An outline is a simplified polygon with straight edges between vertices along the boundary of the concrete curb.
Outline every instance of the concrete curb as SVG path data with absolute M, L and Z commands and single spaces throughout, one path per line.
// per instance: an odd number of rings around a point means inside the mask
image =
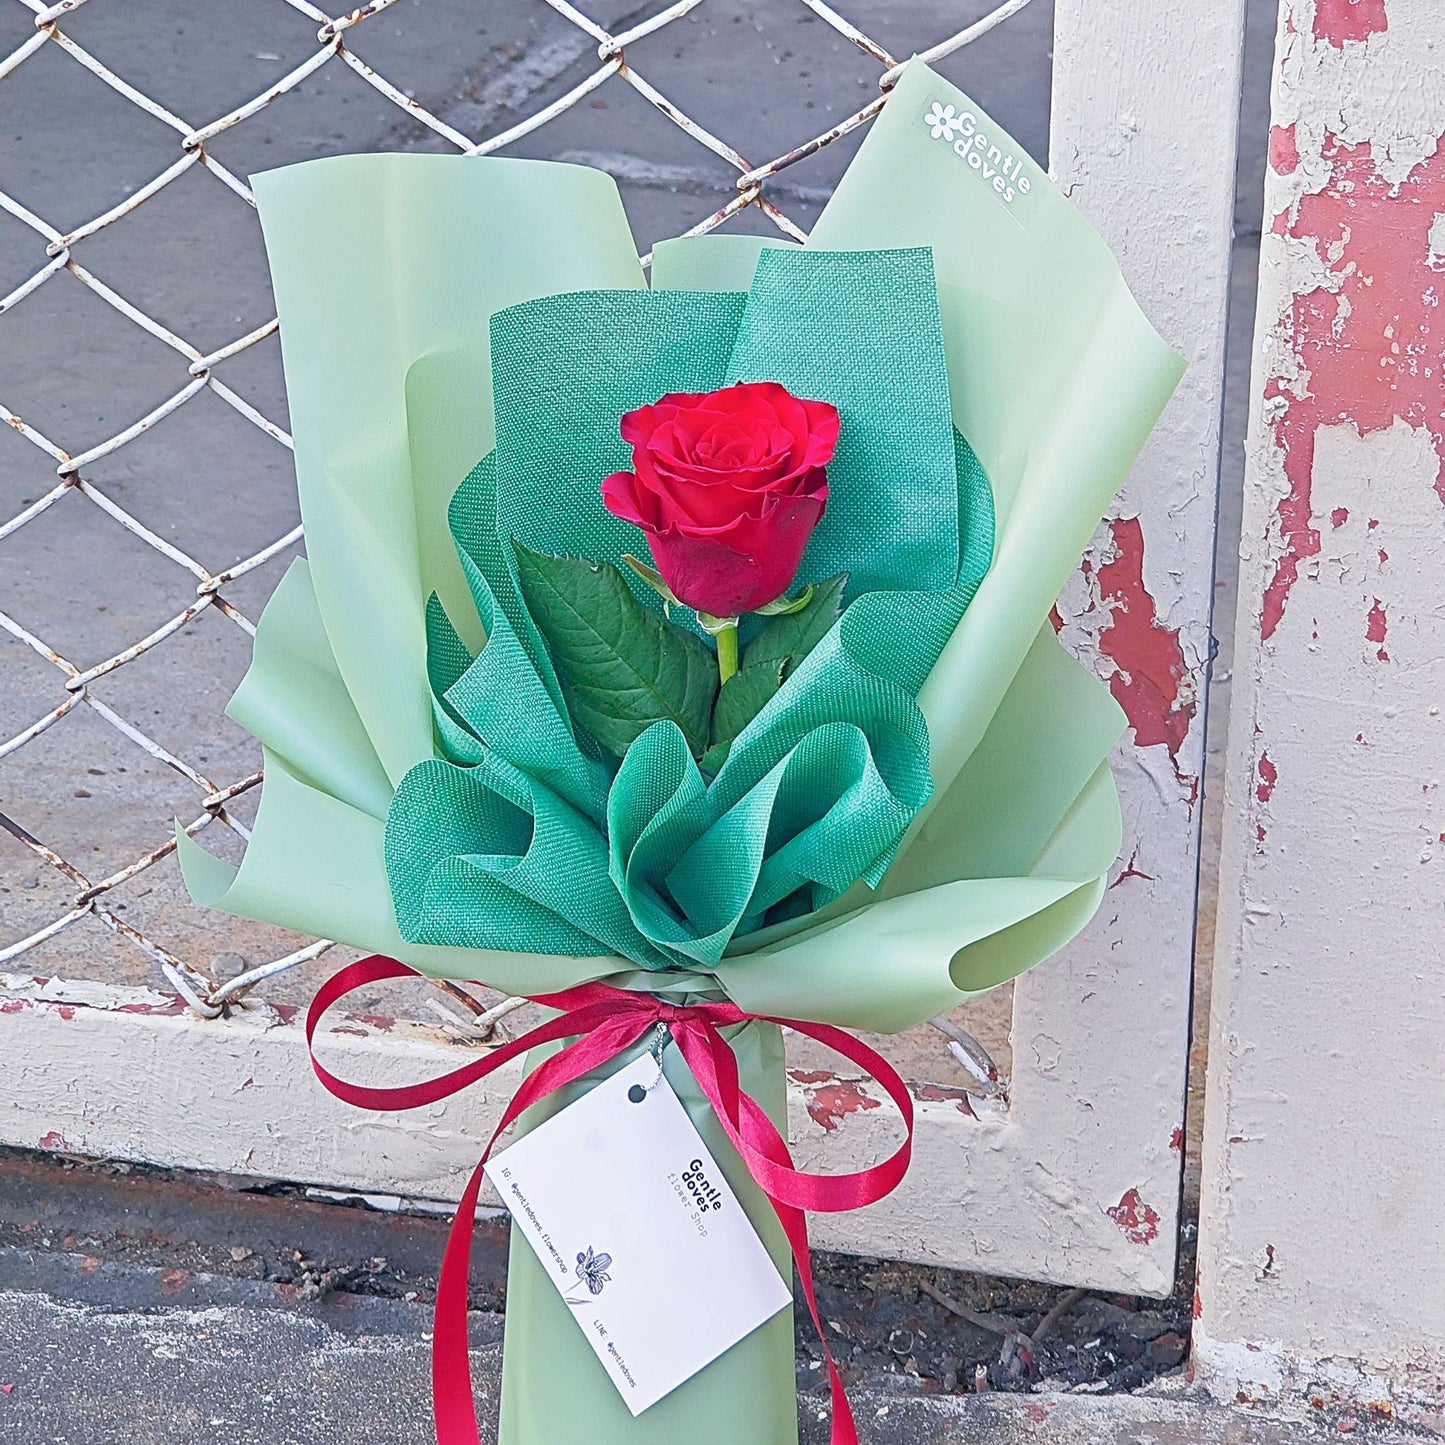
M 405 1302 L 336 1295 L 296 1311 L 235 1301 L 198 1308 L 124 1309 L 105 1304 L 60 1303 L 48 1294 L 11 1289 L 0 1298 L 0 1442 L 9 1445 L 125 1445 L 155 1441 L 175 1445 L 321 1445 L 381 1441 L 391 1445 L 432 1445 L 427 1388 L 430 1342 L 421 1328 L 421 1307 Z M 1341 1422 L 1311 1424 L 1274 1419 L 1185 1396 L 990 1395 L 928 1398 L 872 1390 L 857 1391 L 854 1402 L 863 1438 L 871 1445 L 1002 1445 L 1045 1440 L 1054 1445 L 1298 1445 L 1342 1438 Z M 496 1316 L 478 1316 L 476 1335 L 487 1341 L 473 1355 L 482 1412 L 495 1411 L 500 1357 Z M 827 1413 L 820 1401 L 802 1400 L 803 1445 L 825 1445 Z M 1357 1422 L 1343 1432 L 1384 1443 L 1420 1440 L 1422 1434 Z

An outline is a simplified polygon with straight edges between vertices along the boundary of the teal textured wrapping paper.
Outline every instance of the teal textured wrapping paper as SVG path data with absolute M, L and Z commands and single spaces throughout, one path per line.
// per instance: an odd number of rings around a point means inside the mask
M 474 660 L 437 598 L 428 605 L 429 674 L 442 757 L 418 764 L 400 782 L 387 824 L 386 860 L 400 929 L 409 942 L 586 955 L 609 949 L 648 969 L 713 967 L 778 907 L 808 914 L 862 880 L 879 883 L 905 830 L 932 793 L 928 731 L 914 698 L 985 574 L 995 541 L 991 492 L 974 455 L 952 426 L 932 255 L 916 250 L 859 253 L 764 250 L 749 294 L 673 291 L 571 293 L 513 307 L 492 319 L 492 360 L 497 446 L 464 480 L 449 508 L 450 524 L 488 641 Z M 638 544 L 638 534 L 603 508 L 598 481 L 627 460 L 617 421 L 626 410 L 674 390 L 708 391 L 737 375 L 786 377 L 800 393 L 833 399 L 843 418 L 829 510 L 804 560 L 799 587 L 851 561 L 850 606 L 735 742 L 715 780 L 702 776 L 677 725 L 657 722 L 635 741 L 615 771 L 572 730 L 557 676 L 519 590 L 513 547 L 615 561 Z M 908 347 L 880 346 L 877 321 L 881 307 L 907 326 Z M 634 579 L 638 599 L 657 609 L 657 595 Z

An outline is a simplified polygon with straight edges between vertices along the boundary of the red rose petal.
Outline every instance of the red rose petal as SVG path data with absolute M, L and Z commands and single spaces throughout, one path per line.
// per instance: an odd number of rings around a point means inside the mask
M 826 496 L 810 495 L 778 503 L 760 518 L 741 518 L 730 527 L 706 536 L 690 536 L 678 530 L 665 530 L 648 537 L 655 563 L 678 597 L 689 606 L 724 617 L 755 610 L 785 593 L 795 576 L 812 531 L 824 510 Z
M 654 523 L 638 501 L 638 479 L 632 472 L 618 472 L 607 477 L 602 484 L 602 493 L 604 504 L 611 513 L 623 520 L 649 531 L 653 529 Z
M 686 606 L 717 616 L 736 616 L 745 611 L 748 598 L 757 590 L 758 562 L 722 543 L 677 532 L 649 535 L 649 545 L 655 564 L 672 590 Z
M 701 481 L 674 473 L 666 467 L 657 467 L 655 481 L 649 484 L 649 491 L 656 491 L 660 518 L 666 526 L 681 526 L 704 531 L 726 525 L 749 510 L 756 494 L 745 487 L 736 487 L 728 476 L 716 482 Z
M 841 431 L 841 415 L 830 403 L 805 400 L 802 404 L 807 414 L 808 440 L 806 451 L 809 466 L 825 466 L 833 459 Z
M 754 610 L 784 593 L 793 580 L 812 531 L 824 513 L 828 496 L 825 468 L 836 449 L 842 421 L 830 403 L 796 398 L 778 382 L 740 382 L 708 394 L 673 393 L 623 416 L 620 431 L 634 452 L 634 471 L 613 474 L 602 485 L 607 509 L 647 532 L 655 563 L 680 600 L 700 610 L 726 616 Z

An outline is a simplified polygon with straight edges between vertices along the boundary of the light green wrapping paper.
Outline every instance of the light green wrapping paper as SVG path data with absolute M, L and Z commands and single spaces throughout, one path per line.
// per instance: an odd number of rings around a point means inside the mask
M 733 1347 L 725 1355 L 634 1419 L 582 1336 L 574 1316 L 519 1231 L 513 1231 L 509 1256 L 499 1445 L 761 1445 L 796 1445 L 796 1381 L 793 1312 L 786 1308 Z M 664 1055 L 665 1073 L 786 1279 L 791 1274 L 789 1246 L 775 1214 L 729 1143 L 681 1056 L 671 1048 Z M 786 1130 L 786 1080 L 781 1032 L 773 1025 L 755 1021 L 727 1035 L 738 1061 L 742 1087 L 759 1101 L 779 1128 Z M 529 1112 L 523 1123 L 529 1127 L 585 1091 L 583 1080 Z M 706 1309 L 705 1299 L 686 1304 L 668 1302 L 684 1322 L 689 1309 Z M 589 1081 L 594 1082 L 639 1055 L 636 1047 Z M 679 1278 L 679 1299 L 687 1285 Z
M 560 164 L 420 155 L 344 157 L 287 168 L 254 178 L 278 302 L 308 558 L 289 570 L 260 622 L 255 660 L 229 711 L 265 744 L 266 783 L 253 838 L 239 871 L 178 836 L 184 877 L 199 902 L 395 957 L 431 974 L 480 980 L 508 992 L 542 994 L 594 979 L 673 993 L 719 988 L 746 1010 L 890 1032 L 911 1026 L 1023 971 L 1063 945 L 1094 913 L 1120 842 L 1119 807 L 1106 761 L 1124 720 L 1107 690 L 1060 649 L 1047 613 L 1183 371 L 1134 303 L 1105 244 L 1024 152 L 958 91 L 917 61 L 907 68 L 808 243 L 829 250 L 931 247 L 939 286 L 954 423 L 979 457 L 993 487 L 997 522 L 995 560 L 918 697 L 928 729 L 935 796 L 911 829 L 877 892 L 861 884 L 816 914 L 739 938 L 711 974 L 646 973 L 615 957 L 584 958 L 410 944 L 398 935 L 382 847 L 387 808 L 407 769 L 437 755 L 426 662 L 426 598 L 435 591 L 472 652 L 485 638 L 445 520 L 451 491 L 494 442 L 488 320 L 500 308 L 561 291 L 640 287 L 645 283 L 614 183 L 599 172 Z M 522 1250 L 513 1256 L 503 1414 L 505 1444 L 736 1442 L 740 1408 L 756 1445 L 793 1445 L 792 1329 L 783 1315 L 633 1422 L 600 1367 Z M 764 242 L 733 236 L 668 241 L 656 249 L 654 286 L 719 291 L 746 289 Z M 743 1060 L 745 1085 L 773 1108 L 783 1082 L 771 1035 Z M 971 138 L 927 119 L 936 101 L 988 138 L 971 164 Z M 736 1187 L 740 1164 L 723 1140 L 708 1140 Z M 776 1247 L 772 1214 L 750 1195 L 754 1221 Z M 1014 200 L 993 185 L 1003 166 Z

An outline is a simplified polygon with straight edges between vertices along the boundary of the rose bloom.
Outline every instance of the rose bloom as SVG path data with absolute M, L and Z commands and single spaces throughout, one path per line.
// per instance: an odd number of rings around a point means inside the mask
M 725 618 L 756 610 L 782 596 L 794 579 L 810 535 L 823 514 L 828 496 L 825 467 L 834 454 L 840 431 L 839 411 L 827 402 L 799 399 L 778 383 L 744 382 L 707 394 L 672 394 L 623 416 L 620 434 L 633 448 L 633 471 L 616 472 L 603 482 L 602 495 L 609 512 L 644 530 L 657 569 L 680 602 L 698 611 Z

